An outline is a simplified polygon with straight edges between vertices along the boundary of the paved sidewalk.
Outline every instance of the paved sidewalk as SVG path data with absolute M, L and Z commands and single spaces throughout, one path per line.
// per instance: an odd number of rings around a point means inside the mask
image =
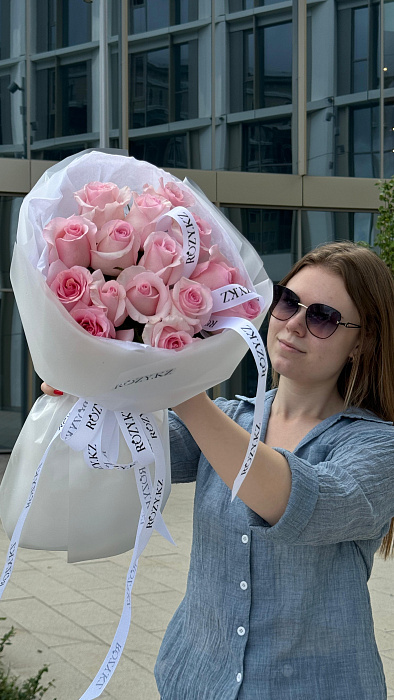
M 110 559 L 78 564 L 67 564 L 65 553 L 36 551 L 20 549 L 12 578 L 0 604 L 0 616 L 7 619 L 0 621 L 0 635 L 13 625 L 17 631 L 11 645 L 5 648 L 3 659 L 10 664 L 12 672 L 22 677 L 33 675 L 44 664 L 49 664 L 49 672 L 43 679 L 55 679 L 55 687 L 44 696 L 49 700 L 78 700 L 101 665 L 117 627 L 123 603 L 124 583 L 131 556 L 127 553 Z M 174 486 L 165 511 L 165 520 L 177 544 L 176 549 L 155 533 L 141 558 L 133 594 L 133 619 L 124 654 L 113 677 L 101 697 L 119 700 L 159 700 L 153 675 L 153 667 L 164 631 L 185 590 L 191 541 L 192 507 L 194 484 Z M 394 560 L 385 563 L 377 557 L 370 586 L 378 645 L 383 659 L 389 691 L 388 698 L 394 698 Z M 0 530 L 0 563 L 2 568 L 8 545 L 7 536 Z

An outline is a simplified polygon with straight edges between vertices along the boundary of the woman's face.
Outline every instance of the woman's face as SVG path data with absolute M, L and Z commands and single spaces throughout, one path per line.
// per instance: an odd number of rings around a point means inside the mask
M 299 311 L 287 321 L 280 321 L 271 316 L 268 333 L 267 347 L 273 368 L 281 375 L 301 383 L 322 383 L 336 381 L 348 359 L 357 352 L 360 331 L 339 326 L 332 336 L 325 339 L 320 339 L 312 335 L 307 329 L 305 319 L 306 308 L 299 307 Z M 347 292 L 342 278 L 318 265 L 312 265 L 303 268 L 288 281 L 286 286 L 298 295 L 301 303 L 307 306 L 313 303 L 324 303 L 336 309 L 341 313 L 343 322 L 360 323 L 360 318 L 356 307 Z

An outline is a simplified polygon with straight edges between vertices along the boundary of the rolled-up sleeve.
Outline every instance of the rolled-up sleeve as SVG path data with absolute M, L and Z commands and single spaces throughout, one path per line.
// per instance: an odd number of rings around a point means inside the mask
M 176 414 L 170 410 L 169 415 L 170 446 L 171 464 L 171 479 L 172 483 L 186 483 L 195 481 L 201 452 L 197 444 L 184 424 Z
M 379 539 L 387 530 L 390 520 L 394 515 L 394 428 L 388 424 L 372 425 L 365 421 L 358 421 L 354 431 L 349 431 L 324 461 L 314 464 L 285 449 L 274 448 L 287 459 L 292 475 L 292 487 L 287 507 L 282 517 L 275 525 L 271 526 L 253 511 L 249 513 L 250 526 L 255 526 L 258 534 L 265 539 L 289 544 L 312 545 L 321 545 L 353 540 Z

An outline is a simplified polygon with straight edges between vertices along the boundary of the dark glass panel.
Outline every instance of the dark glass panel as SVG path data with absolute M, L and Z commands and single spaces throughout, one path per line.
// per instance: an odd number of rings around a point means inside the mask
M 352 79 L 353 87 L 352 92 L 356 92 L 363 91 L 368 89 L 368 36 L 369 30 L 368 11 L 367 7 L 353 9 L 353 38 L 352 54 L 353 72 Z
M 4 290 L 0 292 L 0 451 L 11 450 L 17 437 L 27 413 L 26 380 L 27 368 L 26 345 L 17 308 L 11 288 L 9 272 L 12 251 L 16 236 L 16 229 L 22 197 L 0 196 L 0 217 L 2 228 L 2 234 L 0 238 L 0 288 Z
M 168 96 L 169 90 L 168 82 L 169 70 L 169 48 L 148 52 L 146 55 L 146 118 L 146 126 L 152 126 L 169 122 Z
M 394 2 L 384 2 L 384 88 L 394 87 Z
M 176 45 L 174 47 L 175 92 L 175 121 L 195 118 L 198 116 L 198 79 L 197 40 L 192 42 Z
M 33 126 L 35 127 L 32 131 L 34 140 L 37 141 L 55 137 L 55 68 L 41 69 L 36 71 L 36 119 Z
M 36 0 L 37 16 L 41 21 L 37 21 L 36 38 L 36 52 L 42 52 L 49 51 L 58 48 L 77 45 L 91 41 L 91 25 L 92 5 L 81 0 Z
M 129 9 L 129 33 L 134 34 L 149 31 L 170 26 L 170 0 L 130 0 Z
M 353 48 L 353 59 L 354 61 L 367 59 L 368 55 L 368 6 L 360 8 L 353 9 L 354 19 Z
M 131 0 L 129 10 L 129 34 L 135 34 L 147 31 L 146 11 L 145 0 Z
M 11 109 L 11 93 L 8 89 L 10 82 L 10 75 L 7 75 L 0 77 L 0 145 L 11 144 L 12 142 Z
M 131 68 L 130 72 L 131 82 L 130 98 L 131 102 L 130 117 L 132 128 L 139 128 L 145 126 L 146 85 L 145 72 L 145 55 L 137 55 L 131 57 Z
M 253 172 L 292 173 L 291 128 L 291 118 L 280 120 L 275 120 L 243 125 L 243 165 L 242 170 Z
M 176 24 L 181 24 L 196 20 L 198 19 L 198 0 L 174 0 L 174 13 L 175 15 L 173 23 Z
M 143 54 L 131 56 L 130 81 L 130 102 L 129 123 L 132 128 L 140 128 L 146 126 L 151 126 L 168 122 L 169 117 L 168 104 L 169 49 L 165 48 Z
M 109 58 L 110 82 L 110 106 L 111 122 L 110 129 L 118 129 L 119 127 L 120 88 L 119 83 L 119 55 L 117 51 L 112 51 Z
M 358 61 L 353 64 L 353 88 L 352 92 L 356 93 L 357 92 L 366 91 L 368 84 L 368 64 L 366 59 L 362 61 Z
M 57 0 L 36 0 L 36 12 L 41 21 L 36 21 L 36 52 L 44 52 L 53 50 L 57 47 L 56 36 L 56 4 Z
M 370 107 L 366 107 L 364 108 L 358 108 L 353 111 L 353 148 L 355 153 L 371 152 L 371 120 L 372 116 Z
M 120 26 L 120 9 L 119 0 L 111 0 L 110 21 L 110 36 L 114 36 L 119 34 Z
M 252 244 L 262 258 L 267 255 L 283 253 L 291 251 L 292 239 L 292 222 L 293 212 L 289 210 L 253 209 L 242 209 L 242 230 L 244 234 Z
M 90 84 L 88 69 L 90 65 L 90 61 L 82 62 L 61 67 L 62 105 L 62 122 L 61 135 L 64 136 L 86 133 L 91 130 L 91 126 L 88 111 L 88 107 L 91 103 L 91 96 L 89 88 Z
M 229 0 L 229 12 L 231 13 L 249 9 L 252 9 L 254 6 L 254 0 Z
M 254 75 L 255 71 L 254 40 L 254 35 L 252 30 L 230 32 L 230 74 L 231 78 L 230 89 L 230 112 L 236 112 L 254 109 Z
M 170 19 L 169 10 L 170 0 L 153 0 L 146 0 L 147 16 L 147 31 L 168 27 L 170 24 Z
M 10 6 L 11 0 L 1 0 L 0 5 L 0 61 L 10 57 Z
M 61 19 L 62 25 L 62 45 L 65 47 L 85 43 L 91 41 L 91 21 L 92 3 L 81 2 L 81 0 L 63 0 L 62 7 L 62 15 Z
M 379 154 L 380 150 L 379 133 L 379 109 L 378 105 L 367 106 L 369 107 L 354 108 L 351 113 L 352 122 L 351 127 L 351 142 L 352 144 L 350 156 L 351 160 L 350 165 L 350 173 L 356 177 L 379 177 Z
M 129 144 L 129 154 L 140 160 L 145 160 L 159 167 L 175 167 L 184 168 L 191 167 L 188 162 L 187 151 L 187 143 L 185 134 L 179 135 L 141 139 L 130 139 Z
M 252 31 L 243 32 L 244 42 L 243 50 L 244 54 L 244 67 L 243 74 L 244 72 L 243 91 L 243 110 L 254 110 L 254 79 L 255 69 L 254 65 L 255 61 L 254 48 L 254 36 Z
M 384 110 L 384 178 L 391 178 L 394 173 L 394 104 L 393 100 L 386 100 Z
M 277 25 L 263 27 L 259 29 L 259 62 L 260 72 L 258 88 L 258 107 L 268 107 L 292 103 L 292 24 L 290 22 Z

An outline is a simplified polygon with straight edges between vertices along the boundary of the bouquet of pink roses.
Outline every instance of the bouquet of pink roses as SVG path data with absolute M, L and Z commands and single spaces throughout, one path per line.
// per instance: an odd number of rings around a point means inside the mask
M 244 302 L 244 297 L 250 296 L 246 280 L 211 241 L 211 226 L 197 215 L 193 216 L 194 194 L 181 184 L 171 181 L 165 184 L 161 176 L 158 189 L 145 183 L 142 193 L 132 192 L 127 185 L 121 188 L 110 182 L 90 182 L 74 195 L 79 212 L 66 218 L 57 217 L 50 220 L 43 230 L 43 237 L 47 243 L 49 264 L 47 284 L 76 322 L 92 335 L 146 343 L 154 347 L 179 350 L 186 345 L 201 339 L 201 330 L 214 313 L 212 291 L 227 285 L 241 285 L 240 302 L 230 310 L 221 308 L 222 314 L 253 319 L 261 313 L 262 307 L 257 295 Z
M 96 446 L 88 429 L 67 441 L 57 440 L 53 443 L 20 540 L 22 547 L 67 549 L 70 562 L 123 552 L 132 546 L 138 524 L 140 499 L 133 473 L 125 468 L 110 471 L 103 466 L 131 463 L 128 429 L 121 414 L 155 414 L 166 456 L 166 474 L 163 505 L 170 490 L 167 419 L 163 410 L 229 378 L 247 350 L 246 340 L 256 345 L 250 320 L 259 328 L 270 303 L 272 285 L 255 250 L 197 187 L 143 161 L 97 151 L 89 151 L 70 158 L 47 170 L 22 203 L 11 271 L 13 287 L 35 370 L 39 376 L 65 393 L 59 400 L 44 396 L 37 400 L 17 441 L 0 492 L 1 517 L 7 532 L 11 533 L 30 491 L 35 469 L 57 429 L 70 410 L 92 416 L 89 425 L 95 425 Z M 237 318 L 246 324 L 243 336 L 230 330 L 213 334 L 209 331 L 233 327 Z M 257 346 L 257 362 L 264 371 L 264 359 Z
M 112 646 L 101 668 L 82 700 L 90 700 L 100 695 L 115 668 L 125 644 L 131 619 L 131 593 L 139 558 L 154 529 L 171 540 L 161 514 L 170 489 L 169 441 L 166 409 L 229 378 L 250 345 L 259 373 L 255 417 L 247 454 L 234 486 L 233 497 L 250 467 L 259 440 L 266 371 L 265 351 L 257 331 L 271 302 L 272 285 L 255 250 L 191 182 L 182 182 L 152 165 L 129 158 L 93 150 L 68 159 L 48 170 L 22 203 L 11 273 L 12 283 L 34 366 L 38 375 L 65 393 L 62 398 L 40 397 L 34 405 L 19 436 L 0 489 L 1 518 L 12 541 L 0 581 L 0 598 L 13 569 L 18 544 L 29 548 L 67 550 L 69 562 L 114 555 L 135 546 L 127 578 L 123 611 Z

